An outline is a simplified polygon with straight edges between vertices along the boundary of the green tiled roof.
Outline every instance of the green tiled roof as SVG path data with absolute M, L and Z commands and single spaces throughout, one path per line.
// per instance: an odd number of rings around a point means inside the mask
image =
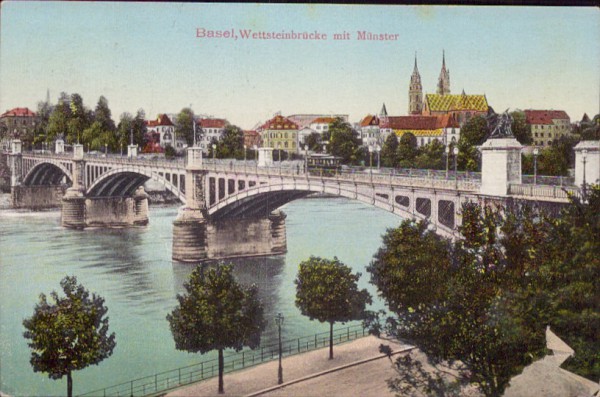
M 430 111 L 452 111 L 469 110 L 487 112 L 488 106 L 485 95 L 469 95 L 463 94 L 455 95 L 445 94 L 447 95 L 433 94 L 426 94 L 426 102 L 428 105 Z

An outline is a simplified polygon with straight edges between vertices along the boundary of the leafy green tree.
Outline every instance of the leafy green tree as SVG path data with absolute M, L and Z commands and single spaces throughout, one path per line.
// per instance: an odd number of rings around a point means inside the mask
M 140 147 L 145 147 L 147 143 L 146 134 L 147 130 L 146 123 L 146 117 L 145 113 L 143 109 L 138 109 L 135 117 L 132 121 L 132 126 L 134 138 L 134 144 L 136 144 Z
M 62 92 L 57 105 L 53 109 L 49 117 L 46 136 L 46 143 L 54 140 L 61 135 L 66 138 L 68 127 L 68 123 L 71 117 L 71 110 L 69 106 L 69 98 L 66 93 Z
M 194 119 L 194 115 L 193 110 L 187 107 L 181 110 L 177 116 L 175 122 L 175 135 L 184 138 L 188 145 L 190 146 L 193 144 L 194 126 L 193 128 Z
M 300 309 L 302 314 L 307 316 L 312 320 L 316 319 L 321 322 L 328 322 L 330 326 L 330 340 L 329 359 L 333 359 L 333 326 L 335 322 L 344 322 L 362 319 L 365 315 L 365 306 L 372 302 L 371 297 L 366 289 L 359 290 L 357 284 L 361 274 L 353 274 L 351 268 L 342 263 L 335 257 L 331 260 L 311 256 L 309 259 L 300 263 L 298 274 L 295 280 L 297 290 L 296 297 L 296 306 Z
M 120 119 L 116 129 L 117 143 L 124 147 L 128 146 L 131 142 L 131 136 L 133 125 L 133 117 L 129 112 L 125 112 L 120 115 Z
M 383 145 L 381 152 L 381 162 L 384 167 L 396 167 L 398 162 L 397 154 L 399 143 L 398 139 L 395 133 L 391 133 L 386 139 Z
M 516 139 L 523 145 L 531 145 L 533 142 L 531 131 L 531 126 L 526 123 L 526 114 L 522 111 L 515 111 L 510 113 L 512 119 L 511 130 Z
M 415 160 L 415 164 L 416 168 L 423 169 L 445 169 L 445 152 L 444 154 L 445 147 L 439 140 L 435 139 L 435 140 L 420 148 L 419 153 Z
M 594 116 L 592 120 L 586 119 L 588 120 L 582 120 L 580 127 L 582 140 L 600 140 L 600 113 Z
M 200 265 L 195 269 L 190 276 L 189 282 L 184 284 L 186 293 L 182 295 L 177 294 L 178 305 L 167 317 L 177 350 L 205 353 L 214 350 L 218 350 L 219 379 L 218 393 L 224 393 L 223 380 L 223 370 L 224 366 L 223 349 L 231 348 L 240 351 L 245 345 L 253 349 L 259 346 L 261 334 L 265 327 L 263 308 L 258 296 L 257 286 L 243 287 L 235 281 L 230 264 L 205 271 Z
M 174 148 L 170 145 L 167 145 L 165 148 L 164 152 L 166 160 L 167 159 L 171 159 L 175 158 L 176 154 L 176 152 Z
M 72 372 L 100 362 L 111 355 L 116 344 L 114 333 L 108 334 L 109 323 L 106 314 L 108 309 L 104 305 L 104 299 L 94 294 L 90 298 L 90 293 L 79 283 L 75 277 L 65 277 L 60 283 L 65 295 L 61 298 L 54 290 L 50 295 L 54 303 L 49 302 L 44 294 L 40 295 L 39 301 L 35 307 L 33 316 L 24 320 L 23 324 L 25 328 L 24 337 L 30 340 L 28 344 L 32 351 L 30 362 L 35 372 L 45 372 L 52 379 L 59 379 L 67 375 L 67 395 L 71 397 L 73 387 Z
M 51 114 L 52 114 L 54 107 L 49 101 L 40 101 L 37 105 L 37 114 L 39 121 L 35 129 L 33 143 L 34 145 L 45 140 L 46 136 L 46 130 L 47 130 Z
M 310 133 L 306 138 L 305 145 L 308 145 L 310 151 L 317 152 L 321 152 L 322 150 L 322 143 L 321 134 L 315 132 Z
M 108 100 L 104 96 L 100 96 L 93 115 L 93 121 L 101 124 L 102 130 L 114 133 L 116 129 L 115 123 L 112 119 L 110 109 L 108 105 Z
M 409 132 L 402 135 L 400 139 L 397 151 L 398 165 L 401 168 L 414 168 L 414 162 L 416 157 L 418 153 L 417 145 L 417 141 L 415 135 Z
M 92 113 L 84 105 L 82 96 L 74 92 L 71 96 L 69 108 L 71 109 L 70 116 L 67 122 L 67 132 L 66 141 L 69 143 L 80 143 L 81 136 L 84 130 L 89 127 L 92 121 Z
M 243 159 L 244 155 L 244 137 L 242 129 L 234 125 L 227 125 L 224 129 L 221 139 L 217 144 L 216 154 L 217 158 L 232 158 Z
M 462 126 L 458 146 L 459 152 L 457 162 L 457 166 L 460 170 L 477 171 L 481 169 L 481 157 L 477 147 L 484 142 L 488 133 L 487 120 L 482 116 L 475 116 L 468 121 Z
M 360 141 L 357 132 L 352 129 L 350 125 L 339 118 L 336 118 L 329 126 L 330 138 L 328 148 L 328 152 L 335 156 L 341 157 L 341 162 L 344 164 L 356 164 L 359 162 L 358 153 L 358 149 L 360 145 Z

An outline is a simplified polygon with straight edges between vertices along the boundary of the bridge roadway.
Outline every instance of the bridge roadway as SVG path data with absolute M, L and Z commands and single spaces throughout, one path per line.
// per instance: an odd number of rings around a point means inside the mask
M 147 198 L 142 185 L 149 180 L 157 181 L 179 198 L 183 205 L 174 226 L 174 235 L 181 237 L 182 246 L 194 239 L 205 245 L 206 236 L 196 237 L 198 224 L 225 219 L 264 217 L 268 214 L 272 223 L 271 227 L 278 249 L 285 245 L 285 233 L 281 228 L 286 217 L 276 210 L 286 203 L 313 193 L 320 193 L 353 199 L 398 215 L 403 218 L 427 219 L 440 235 L 453 237 L 461 220 L 460 208 L 464 202 L 473 201 L 502 204 L 512 199 L 560 203 L 568 202 L 567 192 L 578 195 L 577 187 L 508 183 L 504 194 L 485 194 L 482 190 L 481 174 L 472 173 L 457 173 L 431 170 L 347 169 L 333 175 L 323 175 L 317 170 L 306 171 L 303 161 L 276 162 L 268 166 L 261 166 L 255 161 L 217 160 L 203 158 L 198 148 L 190 148 L 185 159 L 170 160 L 135 157 L 86 155 L 81 151 L 78 158 L 72 153 L 13 152 L 11 157 L 13 205 L 31 207 L 56 204 L 57 198 L 62 204 L 64 226 L 78 228 L 107 225 L 144 225 L 147 221 Z M 201 250 L 187 255 L 188 259 L 207 255 Z M 187 230 L 183 234 L 176 231 L 182 228 Z

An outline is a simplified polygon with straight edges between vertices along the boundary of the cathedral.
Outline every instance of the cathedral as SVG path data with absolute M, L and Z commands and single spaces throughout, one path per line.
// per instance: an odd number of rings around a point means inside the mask
M 438 80 L 436 94 L 427 94 L 423 97 L 423 92 L 420 74 L 418 68 L 416 55 L 409 88 L 409 115 L 415 115 L 436 116 L 449 115 L 462 125 L 475 115 L 486 115 L 488 110 L 488 104 L 485 95 L 467 95 L 464 91 L 458 95 L 452 95 L 450 89 L 450 71 L 446 68 L 445 55 L 443 51 L 442 66 Z

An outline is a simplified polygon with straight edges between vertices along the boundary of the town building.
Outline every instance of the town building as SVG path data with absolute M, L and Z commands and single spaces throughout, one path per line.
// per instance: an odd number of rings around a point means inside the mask
M 277 115 L 263 124 L 260 129 L 260 132 L 262 147 L 267 147 L 275 149 L 283 150 L 289 153 L 298 153 L 300 144 L 298 135 L 299 129 L 297 124 L 289 119 L 280 115 Z
M 340 118 L 343 122 L 348 122 L 348 114 L 295 114 L 293 115 L 286 116 L 286 118 L 297 125 L 299 130 L 303 129 L 305 127 L 309 126 L 315 120 L 321 118 L 330 118 L 335 119 Z
M 204 154 L 208 154 L 209 147 L 213 142 L 217 142 L 221 140 L 225 129 L 230 123 L 225 119 L 213 118 L 202 118 L 196 121 L 196 145 L 201 148 Z
M 13 139 L 19 139 L 29 144 L 33 141 L 36 128 L 39 124 L 39 118 L 36 113 L 25 107 L 23 108 L 15 108 L 7 111 L 0 115 L 0 141 L 3 149 L 8 149 L 8 143 Z
M 387 135 L 393 133 L 400 139 L 404 134 L 409 133 L 413 134 L 416 138 L 418 147 L 424 146 L 436 140 L 445 145 L 457 143 L 460 137 L 460 128 L 459 124 L 451 115 L 433 116 L 428 116 L 413 115 L 409 116 L 390 116 L 380 122 L 381 135 Z
M 257 148 L 261 146 L 260 134 L 255 130 L 245 130 L 243 131 L 244 137 L 244 144 L 246 148 L 251 149 L 255 147 L 257 147 Z
M 526 123 L 530 126 L 533 143 L 536 146 L 546 147 L 552 144 L 552 141 L 570 133 L 571 127 L 570 118 L 566 112 L 561 110 L 525 110 Z
M 167 146 L 171 146 L 176 149 L 177 149 L 175 141 L 175 127 L 170 118 L 165 114 L 159 114 L 155 120 L 146 121 L 146 135 L 148 143 L 144 149 L 144 152 L 162 152 Z

